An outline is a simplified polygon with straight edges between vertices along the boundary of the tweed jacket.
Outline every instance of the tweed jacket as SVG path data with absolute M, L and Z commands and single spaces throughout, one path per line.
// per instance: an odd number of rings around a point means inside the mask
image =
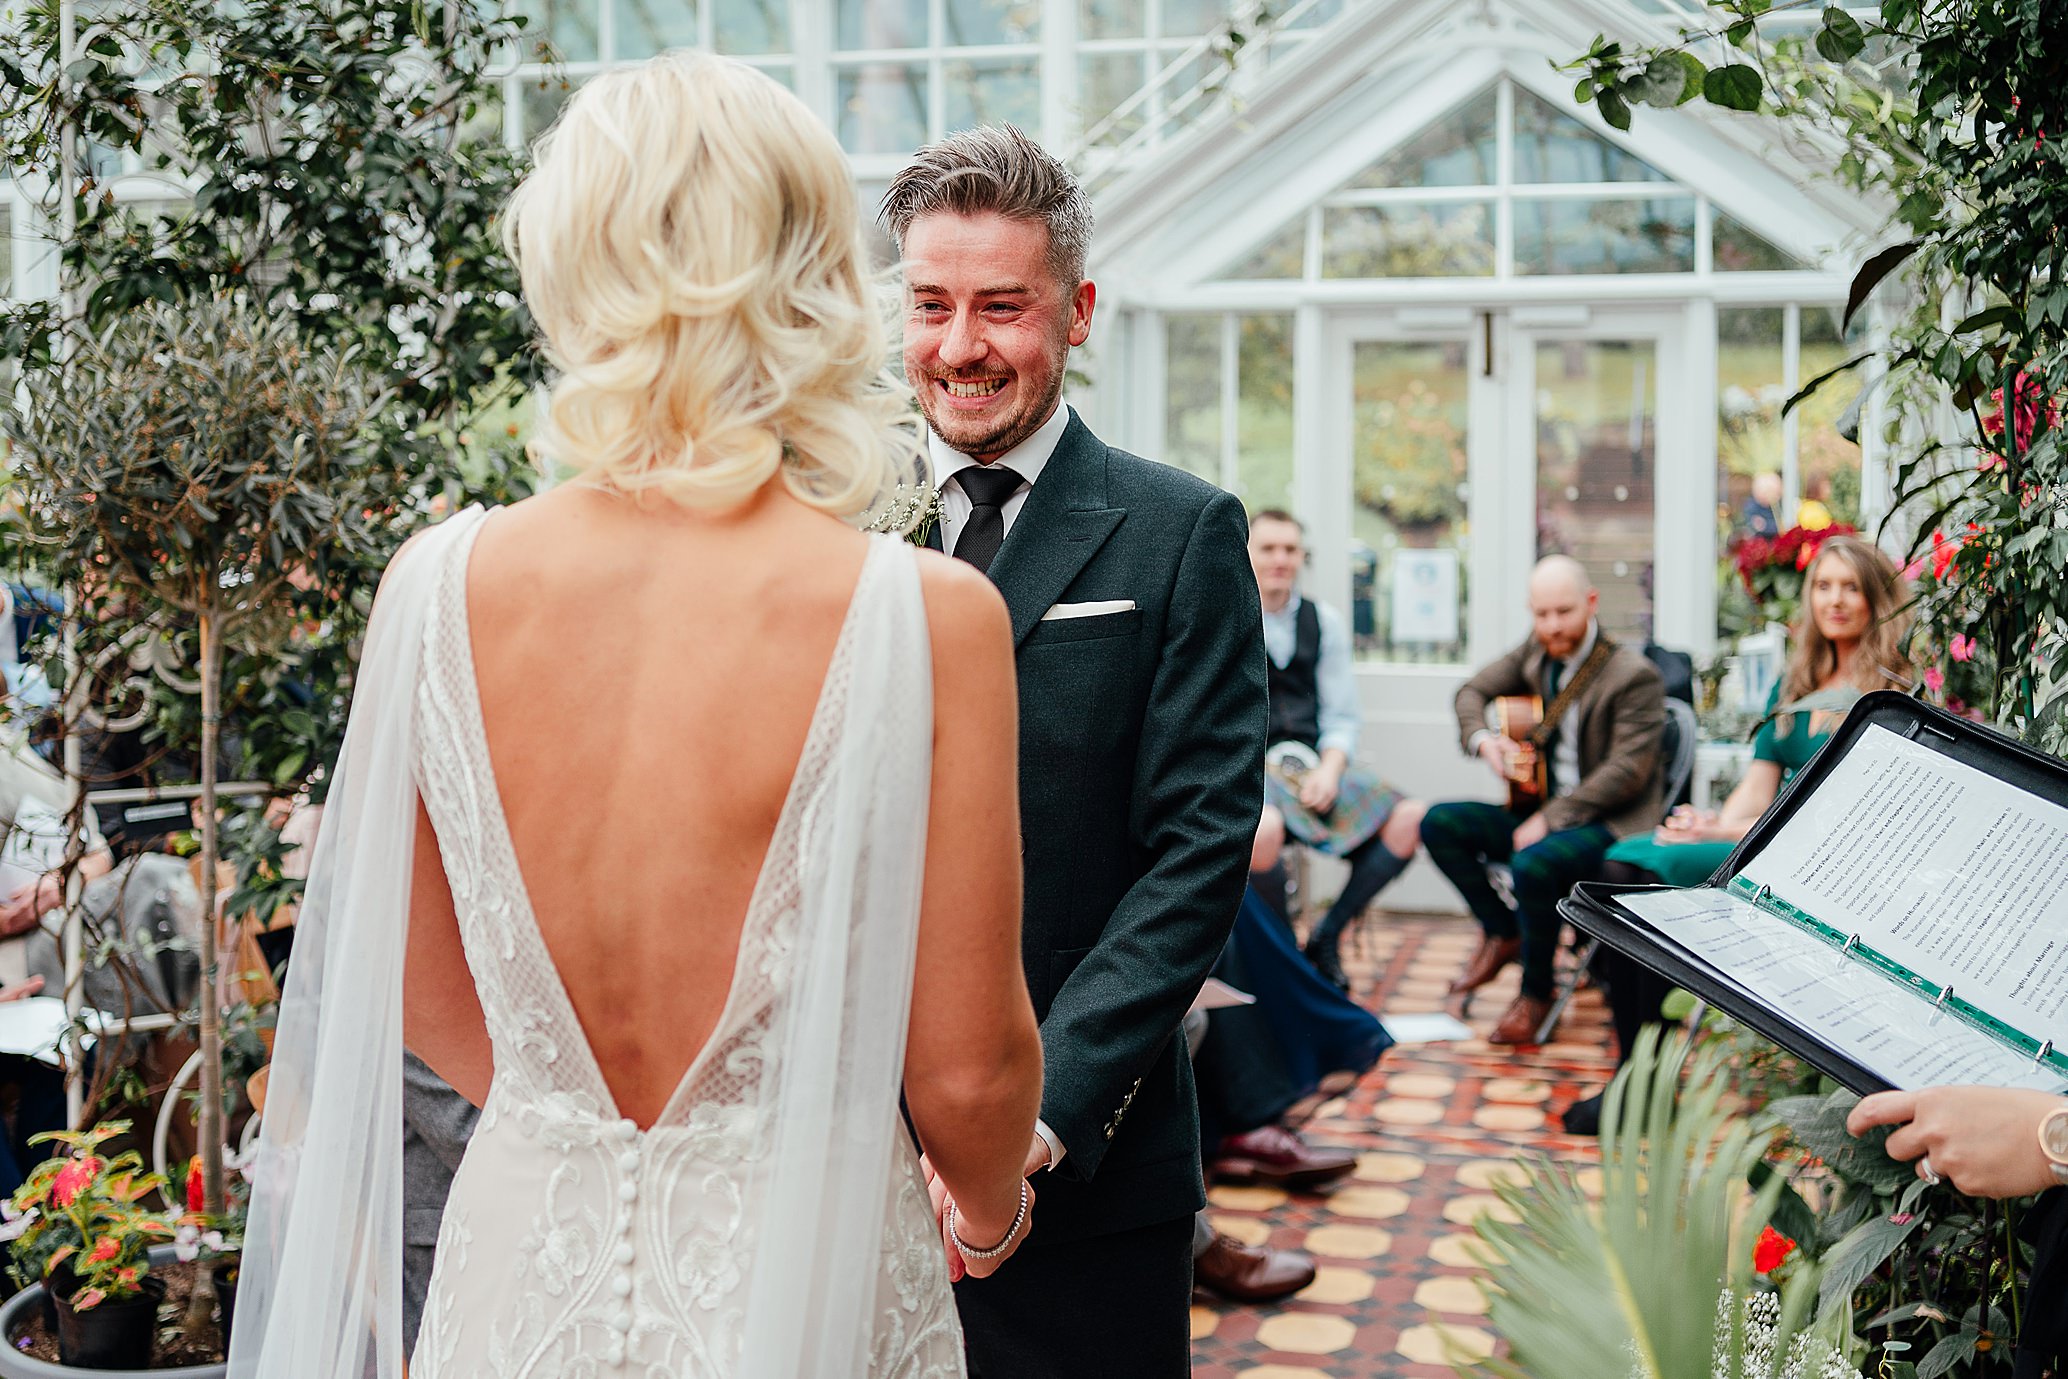
M 1600 822 L 1619 839 L 1655 828 L 1662 808 L 1659 758 L 1665 713 L 1662 677 L 1648 659 L 1630 646 L 1618 644 L 1607 664 L 1564 713 L 1559 732 L 1577 732 L 1582 778 L 1570 792 L 1548 801 L 1541 811 L 1553 832 Z M 1471 677 L 1456 693 L 1455 705 L 1462 743 L 1469 753 L 1474 734 L 1487 727 L 1486 708 L 1497 697 L 1544 693 L 1548 657 L 1534 636 Z

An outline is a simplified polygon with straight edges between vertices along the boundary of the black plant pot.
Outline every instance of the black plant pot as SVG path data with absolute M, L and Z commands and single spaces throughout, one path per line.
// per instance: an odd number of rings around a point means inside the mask
M 226 1349 L 232 1328 L 237 1289 L 236 1279 L 239 1268 L 237 1261 L 216 1265 L 211 1272 L 218 1301 L 221 1334 Z
M 138 1295 L 130 1299 L 104 1301 L 89 1309 L 76 1310 L 68 1297 L 58 1299 L 56 1332 L 62 1361 L 69 1366 L 117 1370 L 142 1370 L 150 1365 L 159 1306 L 164 1296 L 163 1280 L 146 1276 Z

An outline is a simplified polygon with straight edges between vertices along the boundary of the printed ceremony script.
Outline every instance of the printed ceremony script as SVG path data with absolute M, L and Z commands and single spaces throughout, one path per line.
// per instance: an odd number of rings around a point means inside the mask
M 1621 894 L 1617 901 L 1687 959 L 1898 1088 L 1969 1082 L 2057 1090 L 2068 1087 L 2068 810 L 1878 725 L 1869 726 L 1793 815 L 1726 885 Z

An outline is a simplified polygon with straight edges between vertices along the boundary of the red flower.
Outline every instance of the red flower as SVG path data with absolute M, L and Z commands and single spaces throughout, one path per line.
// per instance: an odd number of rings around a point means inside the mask
M 206 1210 L 206 1185 L 202 1159 L 199 1155 L 191 1157 L 185 1184 L 185 1198 L 187 1211 L 200 1214 Z
M 69 1207 L 83 1191 L 95 1182 L 104 1166 L 103 1161 L 95 1156 L 89 1155 L 70 1161 L 57 1175 L 53 1183 L 52 1194 L 59 1207 Z
M 1756 1243 L 1753 1258 L 1755 1272 L 1771 1276 L 1798 1247 L 1795 1241 L 1778 1233 L 1773 1227 L 1767 1225 Z

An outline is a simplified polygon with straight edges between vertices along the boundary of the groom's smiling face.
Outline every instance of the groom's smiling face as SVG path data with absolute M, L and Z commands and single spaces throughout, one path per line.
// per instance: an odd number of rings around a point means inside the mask
M 1031 436 L 1052 414 L 1060 396 L 1069 350 L 1088 339 L 1095 293 L 1091 282 L 1060 282 L 1050 262 L 1048 228 L 1040 221 L 995 215 L 938 213 L 913 220 L 903 239 L 907 306 L 904 345 L 905 368 L 929 425 L 951 447 L 988 463 Z

